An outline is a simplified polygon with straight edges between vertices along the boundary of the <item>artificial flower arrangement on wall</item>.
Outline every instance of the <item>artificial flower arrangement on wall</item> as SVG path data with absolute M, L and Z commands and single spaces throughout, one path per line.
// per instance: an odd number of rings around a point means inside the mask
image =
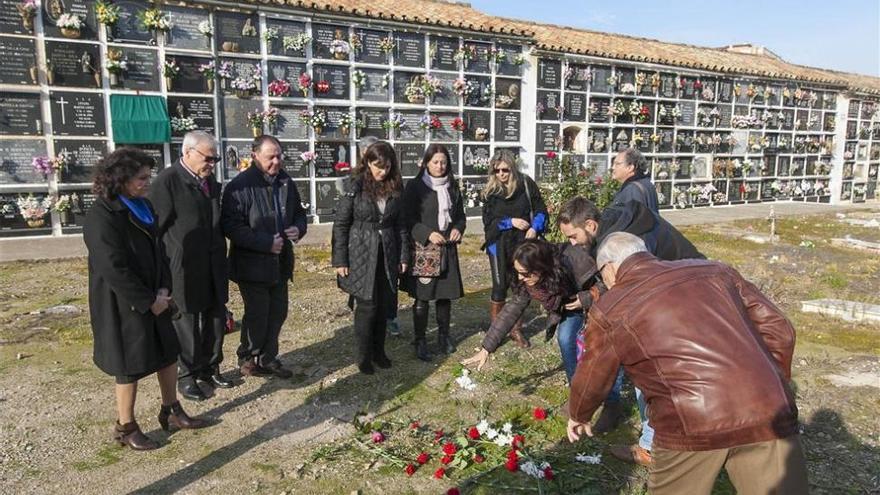
M 316 136 L 321 135 L 325 126 L 327 125 L 328 120 L 326 111 L 322 109 L 315 109 L 311 111 L 307 110 L 302 110 L 300 113 L 300 120 L 306 125 L 312 128 Z
M 300 52 L 304 52 L 306 47 L 312 39 L 310 35 L 304 32 L 294 35 L 290 35 L 282 37 L 282 46 L 285 51 Z

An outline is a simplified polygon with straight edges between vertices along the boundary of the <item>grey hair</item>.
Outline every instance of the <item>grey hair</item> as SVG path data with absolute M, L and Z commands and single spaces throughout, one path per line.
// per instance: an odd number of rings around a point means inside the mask
M 635 172 L 647 173 L 647 160 L 638 149 L 630 147 L 621 151 L 621 155 L 627 165 L 633 166 Z
M 648 251 L 644 241 L 640 238 L 632 234 L 624 232 L 615 232 L 610 234 L 603 240 L 598 249 L 597 260 L 597 266 L 600 268 L 609 263 L 614 263 L 619 265 L 629 257 L 636 253 Z
M 202 130 L 195 130 L 186 133 L 183 140 L 182 147 L 182 152 L 185 152 L 190 149 L 193 149 L 200 144 L 205 143 L 210 143 L 216 150 L 218 147 L 218 143 L 215 137 L 211 134 Z

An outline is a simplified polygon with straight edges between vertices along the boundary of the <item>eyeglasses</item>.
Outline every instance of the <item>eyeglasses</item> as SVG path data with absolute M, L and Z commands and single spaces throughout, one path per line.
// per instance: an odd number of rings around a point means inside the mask
M 497 168 L 493 169 L 493 171 L 494 174 L 509 174 L 511 171 L 511 169 L 509 168 Z
M 204 158 L 206 162 L 210 163 L 214 163 L 219 162 L 222 158 L 218 156 L 212 155 L 206 155 L 195 148 L 189 148 L 193 151 L 194 151 L 200 155 Z

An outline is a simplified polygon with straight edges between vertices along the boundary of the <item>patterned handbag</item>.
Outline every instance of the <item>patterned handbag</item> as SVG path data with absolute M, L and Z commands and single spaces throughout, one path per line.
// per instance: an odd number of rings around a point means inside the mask
M 443 246 L 436 245 L 430 242 L 424 245 L 418 242 L 414 242 L 414 261 L 411 274 L 417 277 L 440 277 L 443 271 L 443 266 L 444 258 L 443 251 L 445 250 Z

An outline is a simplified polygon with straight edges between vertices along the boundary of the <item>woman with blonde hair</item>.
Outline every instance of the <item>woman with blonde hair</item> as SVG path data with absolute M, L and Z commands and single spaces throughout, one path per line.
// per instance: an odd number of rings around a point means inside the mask
M 520 159 L 509 150 L 498 150 L 490 160 L 489 179 L 482 193 L 483 201 L 482 215 L 485 238 L 483 246 L 489 257 L 492 280 L 492 290 L 490 299 L 491 309 L 490 316 L 493 321 L 504 306 L 511 279 L 512 255 L 516 248 L 526 239 L 534 239 L 544 232 L 548 215 L 537 184 L 530 177 L 521 173 L 518 167 Z M 521 321 L 518 320 L 510 332 L 511 338 L 522 348 L 529 348 L 529 343 L 521 331 Z

